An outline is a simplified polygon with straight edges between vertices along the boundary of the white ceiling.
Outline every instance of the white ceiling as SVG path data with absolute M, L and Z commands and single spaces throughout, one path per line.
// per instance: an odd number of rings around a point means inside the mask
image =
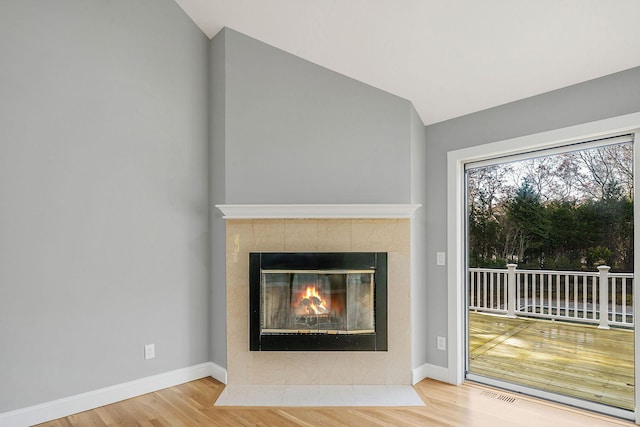
M 226 26 L 322 66 L 412 101 L 425 124 L 435 123 L 640 65 L 640 0 L 261 0 L 175 0 L 210 38 Z

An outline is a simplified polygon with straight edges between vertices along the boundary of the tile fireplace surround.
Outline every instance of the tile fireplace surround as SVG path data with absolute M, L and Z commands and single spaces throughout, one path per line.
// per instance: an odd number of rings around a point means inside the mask
M 410 316 L 410 218 L 319 218 L 307 219 L 285 218 L 234 219 L 227 216 L 226 228 L 227 332 L 227 384 L 248 385 L 364 385 L 370 384 L 410 385 L 412 378 L 411 367 Z M 335 352 L 249 352 L 249 252 L 348 252 L 388 252 L 388 352 Z

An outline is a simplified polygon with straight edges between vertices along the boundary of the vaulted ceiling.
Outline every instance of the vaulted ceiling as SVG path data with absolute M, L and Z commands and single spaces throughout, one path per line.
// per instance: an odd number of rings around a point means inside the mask
M 640 65 L 640 0 L 297 0 L 175 0 L 209 38 L 226 26 L 332 70 L 412 101 L 425 124 L 438 122 L 570 85 Z

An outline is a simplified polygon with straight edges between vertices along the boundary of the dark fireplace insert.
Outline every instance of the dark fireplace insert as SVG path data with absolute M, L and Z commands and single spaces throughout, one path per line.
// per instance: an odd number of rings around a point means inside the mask
M 270 253 L 250 253 L 250 351 L 387 351 L 387 254 L 367 252 L 325 253 Z

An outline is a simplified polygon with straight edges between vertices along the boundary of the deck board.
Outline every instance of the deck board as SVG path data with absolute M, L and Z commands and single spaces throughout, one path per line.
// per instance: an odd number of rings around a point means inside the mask
M 632 330 L 622 329 L 599 330 L 596 326 L 535 319 L 515 318 L 471 312 L 469 316 L 469 372 L 556 393 L 630 410 L 634 410 L 634 335 Z

